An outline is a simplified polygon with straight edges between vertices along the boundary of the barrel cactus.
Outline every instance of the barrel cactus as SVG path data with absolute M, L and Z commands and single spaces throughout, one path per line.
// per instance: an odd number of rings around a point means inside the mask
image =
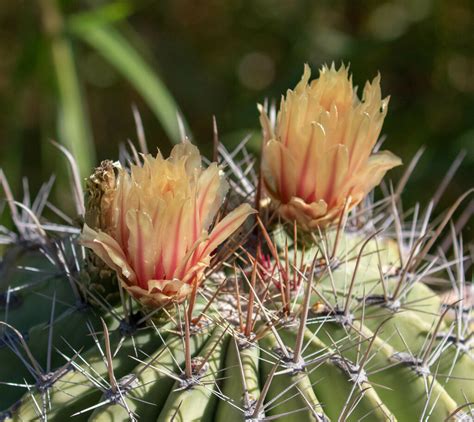
M 466 213 L 448 231 L 451 219 L 469 192 L 430 224 L 435 200 L 424 210 L 419 203 L 405 211 L 400 197 L 420 155 L 415 156 L 397 186 L 382 184 L 382 196 L 370 193 L 388 170 L 402 163 L 392 152 L 380 151 L 377 142 L 389 101 L 381 97 L 379 76 L 365 86 L 362 99 L 357 97 L 346 68 L 323 67 L 319 78 L 309 83 L 309 68 L 298 86 L 284 97 L 278 112 L 259 106 L 263 135 L 261 166 L 243 144 L 230 152 L 216 139 L 217 162 L 205 166 L 197 148 L 186 139 L 174 148 L 169 158 L 123 151 L 118 162 L 105 161 L 88 179 L 85 200 L 73 159 L 71 188 L 79 216 L 71 219 L 48 201 L 52 181 L 45 184 L 34 199 L 25 194 L 23 202 L 14 201 L 4 174 L 0 175 L 15 230 L 2 227 L 2 242 L 7 244 L 1 265 L 0 420 L 179 421 L 292 421 L 365 420 L 369 421 L 472 420 L 474 399 L 471 306 L 467 298 L 471 284 L 465 280 L 468 263 L 459 229 Z M 444 179 L 434 198 L 440 197 L 448 179 Z M 450 289 L 449 301 L 438 292 Z

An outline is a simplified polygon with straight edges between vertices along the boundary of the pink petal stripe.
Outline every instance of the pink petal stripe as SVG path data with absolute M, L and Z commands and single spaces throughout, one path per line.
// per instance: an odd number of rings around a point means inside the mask
M 200 255 L 200 259 L 208 255 L 219 245 L 240 227 L 249 215 L 257 212 L 248 204 L 242 204 L 230 213 L 218 223 L 211 233 L 207 244 Z

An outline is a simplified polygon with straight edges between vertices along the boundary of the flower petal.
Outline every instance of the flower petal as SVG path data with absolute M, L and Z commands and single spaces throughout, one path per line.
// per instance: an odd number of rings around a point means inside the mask
M 280 214 L 285 218 L 291 221 L 294 220 L 298 221 L 303 228 L 308 229 L 311 227 L 311 221 L 320 219 L 326 215 L 328 207 L 324 200 L 321 200 L 307 204 L 302 198 L 293 197 L 289 203 L 280 205 L 279 210 Z
M 270 188 L 270 192 L 276 192 L 278 199 L 282 202 L 287 202 L 290 198 L 296 194 L 296 164 L 289 149 L 280 142 L 271 139 L 266 145 L 263 153 L 262 170 L 265 180 Z
M 189 176 L 193 175 L 195 171 L 201 169 L 201 156 L 198 148 L 185 139 L 183 142 L 174 146 L 170 154 L 169 162 L 176 164 L 181 161 L 185 161 L 185 168 L 186 172 Z
M 175 277 L 176 269 L 185 255 L 188 248 L 188 241 L 190 236 L 191 224 L 191 215 L 194 210 L 190 206 L 190 198 L 184 201 L 179 198 L 173 198 L 167 205 L 162 217 L 162 226 L 160 238 L 157 240 L 161 246 L 162 263 L 164 278 L 171 279 Z
M 249 215 L 256 213 L 256 211 L 248 204 L 243 204 L 231 212 L 218 223 L 211 232 L 208 240 L 206 243 L 204 248 L 200 254 L 201 257 L 205 257 L 211 253 L 223 242 L 238 229 L 240 228 Z
M 126 218 L 126 223 L 130 233 L 128 243 L 128 252 L 129 258 L 138 278 L 138 283 L 142 288 L 147 288 L 147 281 L 153 278 L 156 252 L 153 235 L 154 231 L 151 219 L 149 215 L 142 211 L 133 209 L 128 211 Z
M 325 134 L 324 127 L 320 124 L 314 122 L 311 126 L 312 129 L 308 139 L 301 149 L 303 153 L 301 157 L 297 157 L 297 161 L 300 165 L 296 195 L 301 198 L 310 202 L 314 201 L 316 197 L 315 194 L 316 185 L 318 182 L 318 167 L 314 165 L 314 164 L 322 154 L 323 146 L 325 142 Z
M 117 242 L 112 237 L 105 233 L 96 231 L 90 228 L 85 223 L 80 239 L 80 244 L 93 250 L 95 254 L 99 256 L 109 267 L 116 271 L 117 275 L 131 284 L 136 284 L 136 276 L 134 271 L 127 261 L 126 255 Z
M 379 152 L 370 156 L 362 172 L 358 174 L 353 182 L 353 190 L 359 190 L 366 194 L 379 184 L 387 171 L 402 164 L 401 159 L 389 151 L 379 151 Z
M 192 278 L 190 277 L 194 276 L 193 270 L 193 266 L 194 267 L 202 262 L 207 266 L 210 263 L 207 261 L 199 261 L 200 256 L 199 251 L 201 245 L 208 240 L 208 236 L 207 232 L 202 232 L 201 236 L 197 239 L 195 243 L 188 249 L 185 256 L 181 259 L 179 264 L 173 276 L 182 280 Z M 190 273 L 193 273 L 191 276 Z
M 336 203 L 338 198 L 345 196 L 345 192 L 341 192 L 341 188 L 348 175 L 348 162 L 349 160 L 347 148 L 343 145 L 336 145 L 331 147 L 318 163 L 319 167 L 317 174 L 316 187 L 316 193 L 315 197 L 317 200 L 322 199 L 326 202 L 329 208 L 335 203 Z
M 212 163 L 208 168 L 201 173 L 197 183 L 197 200 L 195 214 L 198 221 L 196 223 L 194 242 L 200 234 L 202 230 L 207 230 L 214 219 L 218 210 L 222 204 L 229 187 L 228 184 L 222 176 L 219 168 L 216 163 Z

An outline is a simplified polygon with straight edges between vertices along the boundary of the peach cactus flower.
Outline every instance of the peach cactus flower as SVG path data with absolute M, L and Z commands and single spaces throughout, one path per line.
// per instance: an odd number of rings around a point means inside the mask
M 226 216 L 209 232 L 210 227 L 224 199 L 228 186 L 219 167 L 214 163 L 204 170 L 201 165 L 201 157 L 197 148 L 187 142 L 174 147 L 169 158 L 165 160 L 159 152 L 156 157 L 146 155 L 142 166 L 134 165 L 129 172 L 117 165 L 113 168 L 108 164 L 108 175 L 117 173 L 115 181 L 101 184 L 101 188 L 108 185 L 112 191 L 100 194 L 102 219 L 94 219 L 101 222 L 94 227 L 84 226 L 81 237 L 81 243 L 95 252 L 117 275 L 124 288 L 135 298 L 148 307 L 156 307 L 184 300 L 192 290 L 193 283 L 201 283 L 204 270 L 209 266 L 212 252 L 242 225 L 246 218 L 255 211 L 247 204 L 241 205 Z
M 269 195 L 278 205 L 280 215 L 289 220 L 296 220 L 302 228 L 308 230 L 329 225 L 337 219 L 347 202 L 348 209 L 354 208 L 377 185 L 388 170 L 401 164 L 401 160 L 388 151 L 372 152 L 380 133 L 387 110 L 389 98 L 381 99 L 380 76 L 364 86 L 362 101 L 358 97 L 347 68 L 343 64 L 337 71 L 333 65 L 329 68 L 325 66 L 321 69 L 319 78 L 310 82 L 310 67 L 305 65 L 303 77 L 294 90 L 288 90 L 286 97 L 282 97 L 280 108 L 274 128 L 263 107 L 259 106 L 264 142 L 262 167 L 264 184 Z

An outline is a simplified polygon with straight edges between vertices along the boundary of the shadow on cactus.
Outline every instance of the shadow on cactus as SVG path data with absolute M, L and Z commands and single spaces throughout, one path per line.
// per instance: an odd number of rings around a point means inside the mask
M 219 143 L 216 129 L 213 163 L 205 161 L 183 133 L 183 143 L 174 148 L 169 158 L 122 148 L 119 162 L 104 161 L 88 179 L 85 200 L 74 159 L 70 161 L 73 176 L 71 189 L 83 224 L 67 216 L 48 200 L 52 179 L 33 198 L 26 194 L 22 203 L 14 200 L 3 172 L 0 177 L 15 231 L 2 227 L 1 242 L 8 245 L 1 264 L 0 401 L 1 420 L 180 421 L 359 421 L 469 420 L 473 419 L 472 286 L 464 277 L 472 261 L 463 251 L 462 230 L 470 209 L 456 213 L 471 190 L 431 222 L 431 217 L 457 163 L 449 170 L 427 207 L 402 208 L 401 194 L 422 153 L 416 155 L 396 186 L 380 182 L 387 171 L 402 162 L 390 152 L 380 150 L 379 137 L 389 100 L 382 99 L 378 77 L 364 88 L 362 99 L 358 98 L 346 68 L 323 67 L 319 78 L 309 83 L 309 68 L 294 91 L 288 91 L 278 111 L 259 106 L 263 132 L 262 165 L 245 149 L 245 140 L 232 152 Z M 371 190 L 380 183 L 382 195 L 375 197 Z

